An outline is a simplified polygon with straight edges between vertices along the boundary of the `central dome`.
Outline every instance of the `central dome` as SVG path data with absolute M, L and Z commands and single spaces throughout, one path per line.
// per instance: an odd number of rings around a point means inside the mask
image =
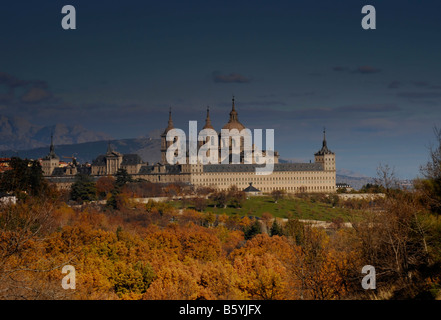
M 234 96 L 233 95 L 232 102 L 232 109 L 230 113 L 230 118 L 228 122 L 221 128 L 223 129 L 227 129 L 229 130 L 236 129 L 239 131 L 241 131 L 243 129 L 245 129 L 245 126 L 238 121 L 238 114 L 235 109 L 234 98 Z

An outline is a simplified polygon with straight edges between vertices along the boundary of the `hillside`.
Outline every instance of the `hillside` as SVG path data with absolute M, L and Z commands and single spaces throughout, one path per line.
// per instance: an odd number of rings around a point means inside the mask
M 111 140 L 110 142 L 114 150 L 115 150 L 121 153 L 138 153 L 145 162 L 153 163 L 160 160 L 160 139 L 142 138 L 139 139 L 133 139 Z M 67 157 L 75 156 L 80 163 L 90 162 L 97 157 L 97 156 L 106 152 L 109 141 L 105 140 L 100 141 L 73 144 L 67 144 L 59 145 L 55 144 L 55 151 L 61 160 L 68 161 Z M 22 158 L 37 159 L 46 156 L 49 151 L 49 147 L 47 144 L 46 146 L 28 150 L 14 151 L 16 150 L 5 150 L 0 152 L 1 157 L 5 157 L 18 156 Z
M 51 132 L 53 135 L 55 145 L 64 145 L 106 140 L 112 137 L 104 133 L 89 130 L 80 125 L 69 126 L 65 124 L 60 123 L 48 126 L 41 126 L 34 124 L 23 118 L 17 117 L 7 117 L 0 114 L 0 150 L 4 151 L 11 150 L 28 150 L 48 146 L 50 143 Z

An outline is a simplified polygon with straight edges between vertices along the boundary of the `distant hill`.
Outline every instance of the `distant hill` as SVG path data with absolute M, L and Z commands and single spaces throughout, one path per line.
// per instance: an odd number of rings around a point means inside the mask
M 63 124 L 56 124 L 49 126 L 41 126 L 33 124 L 24 118 L 16 117 L 8 117 L 0 115 L 0 150 L 26 150 L 48 146 L 50 142 L 51 133 L 53 133 L 54 143 L 60 145 L 74 144 L 112 139 L 112 137 L 104 133 L 89 130 L 80 125 L 70 126 Z
M 371 184 L 375 183 L 373 178 L 367 177 L 354 177 L 337 174 L 336 177 L 336 182 L 339 183 L 346 183 L 350 185 L 353 189 L 357 190 L 361 189 L 362 186 L 368 183 L 372 183 Z
M 132 139 L 110 140 L 111 145 L 114 150 L 123 153 L 135 153 L 140 155 L 145 162 L 154 163 L 160 161 L 160 139 L 144 138 Z M 69 159 L 62 157 L 70 157 L 75 156 L 80 163 L 90 162 L 93 160 L 99 155 L 106 153 L 109 141 L 105 140 L 106 141 L 98 141 L 73 144 L 66 144 L 58 145 L 54 142 L 55 148 L 55 152 L 60 158 L 60 160 L 69 161 Z M 14 151 L 16 150 L 6 150 L 0 151 L 0 156 L 5 157 L 18 156 L 22 158 L 35 159 L 41 158 L 47 155 L 49 151 L 49 143 L 43 147 L 26 150 Z

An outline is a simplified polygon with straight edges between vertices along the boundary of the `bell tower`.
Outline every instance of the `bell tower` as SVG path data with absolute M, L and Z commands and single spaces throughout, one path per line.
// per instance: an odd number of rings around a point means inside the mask
M 168 125 L 166 129 L 164 131 L 161 136 L 161 163 L 163 164 L 167 164 L 166 154 L 169 146 L 172 145 L 173 141 L 168 141 L 166 140 L 167 134 L 170 130 L 174 129 L 174 127 L 172 118 L 171 107 L 169 110 L 169 116 Z
M 335 161 L 335 153 L 328 149 L 327 145 L 326 136 L 326 131 L 324 127 L 323 132 L 323 137 L 322 148 L 316 153 L 315 154 L 315 162 L 318 163 L 322 163 L 325 171 L 334 171 L 336 170 Z

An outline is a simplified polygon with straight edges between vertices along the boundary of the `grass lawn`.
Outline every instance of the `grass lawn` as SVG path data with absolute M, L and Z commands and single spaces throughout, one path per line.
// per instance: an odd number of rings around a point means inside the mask
M 255 196 L 247 199 L 241 208 L 235 208 L 227 206 L 227 208 L 215 208 L 213 204 L 208 205 L 204 212 L 211 212 L 216 214 L 220 214 L 224 213 L 228 215 L 235 214 L 242 216 L 244 215 L 261 217 L 264 212 L 271 213 L 274 217 L 300 219 L 307 219 L 327 221 L 331 221 L 336 218 L 340 218 L 347 222 L 351 210 L 337 207 L 333 208 L 330 204 L 319 202 L 313 202 L 307 199 L 303 199 L 295 197 L 286 197 L 275 203 L 272 197 L 268 196 Z M 182 208 L 182 203 L 179 201 L 175 201 L 172 205 L 178 208 Z M 194 208 L 190 203 L 187 208 Z

